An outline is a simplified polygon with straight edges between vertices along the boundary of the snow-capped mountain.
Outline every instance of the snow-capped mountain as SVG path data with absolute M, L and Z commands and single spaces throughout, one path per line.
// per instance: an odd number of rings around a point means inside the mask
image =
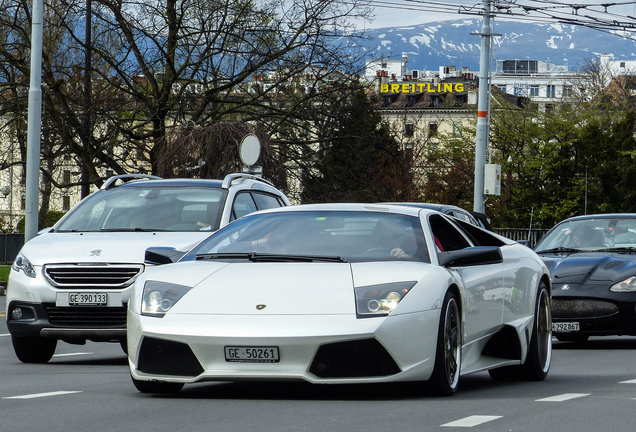
M 558 24 L 497 20 L 492 31 L 501 35 L 494 38 L 494 58 L 498 60 L 539 60 L 559 66 L 568 66 L 570 71 L 574 71 L 588 59 L 597 58 L 603 54 L 613 55 L 613 60 L 636 60 L 636 41 L 622 37 L 619 32 L 612 34 L 602 32 L 579 26 Z M 466 66 L 478 71 L 481 42 L 481 37 L 469 33 L 480 33 L 483 21 L 478 17 L 466 19 L 432 22 L 415 26 L 371 29 L 366 32 L 373 38 L 365 44 L 365 48 L 375 57 L 384 56 L 397 60 L 405 53 L 409 58 L 408 69 L 436 70 L 441 66 Z

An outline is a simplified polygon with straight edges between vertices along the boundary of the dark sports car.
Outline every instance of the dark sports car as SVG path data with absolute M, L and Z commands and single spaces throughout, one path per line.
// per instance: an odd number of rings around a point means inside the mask
M 549 268 L 553 284 L 552 299 L 552 330 L 557 339 L 563 341 L 585 341 L 591 336 L 622 335 L 636 335 L 636 214 L 605 214 L 575 217 L 562 221 L 546 234 L 534 248 Z

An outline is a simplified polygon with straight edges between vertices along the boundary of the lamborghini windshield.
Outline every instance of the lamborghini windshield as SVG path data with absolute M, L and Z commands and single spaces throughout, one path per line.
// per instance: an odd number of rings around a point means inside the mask
M 346 211 L 296 211 L 269 213 L 250 215 L 238 220 L 211 236 L 187 254 L 182 260 L 209 259 L 231 260 L 238 259 L 264 260 L 269 258 L 273 260 L 282 260 L 286 258 L 291 261 L 302 260 L 308 257 L 313 260 L 348 262 L 381 261 L 411 261 L 430 262 L 428 251 L 419 218 L 399 214 Z

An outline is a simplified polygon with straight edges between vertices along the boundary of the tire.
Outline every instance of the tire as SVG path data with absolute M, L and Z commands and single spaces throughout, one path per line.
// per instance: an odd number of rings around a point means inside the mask
M 461 368 L 462 343 L 461 332 L 461 319 L 459 311 L 458 299 L 456 295 L 449 291 L 446 295 L 442 307 L 439 326 L 434 369 L 429 381 L 432 393 L 438 396 L 450 396 L 454 394 L 458 387 Z
M 541 282 L 538 289 L 534 318 L 533 328 L 526 361 L 523 365 L 511 366 L 489 370 L 490 375 L 494 380 L 541 381 L 545 379 L 547 375 L 551 364 L 552 348 L 551 314 L 550 301 L 550 297 L 545 283 Z
M 184 384 L 182 383 L 172 383 L 152 381 L 147 381 L 137 380 L 131 377 L 134 385 L 138 391 L 142 393 L 159 394 L 168 394 L 177 393 L 183 388 Z
M 19 360 L 24 363 L 47 363 L 52 357 L 56 349 L 57 344 L 57 340 L 53 339 L 37 337 L 16 337 L 12 336 L 12 342 L 15 353 Z
M 122 350 L 125 354 L 128 354 L 127 339 L 123 339 L 125 340 L 120 340 L 119 343 Z
M 557 334 L 555 336 L 558 341 L 567 342 L 585 342 L 589 339 L 589 335 L 571 334 Z

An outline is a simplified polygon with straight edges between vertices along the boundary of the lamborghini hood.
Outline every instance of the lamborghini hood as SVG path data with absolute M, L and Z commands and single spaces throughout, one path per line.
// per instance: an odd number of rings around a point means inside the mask
M 236 263 L 222 265 L 210 275 L 200 282 L 190 291 L 171 309 L 169 313 L 251 315 L 332 314 L 353 314 L 354 294 L 351 269 L 348 263 L 258 263 Z M 204 266 L 209 269 L 214 267 Z

